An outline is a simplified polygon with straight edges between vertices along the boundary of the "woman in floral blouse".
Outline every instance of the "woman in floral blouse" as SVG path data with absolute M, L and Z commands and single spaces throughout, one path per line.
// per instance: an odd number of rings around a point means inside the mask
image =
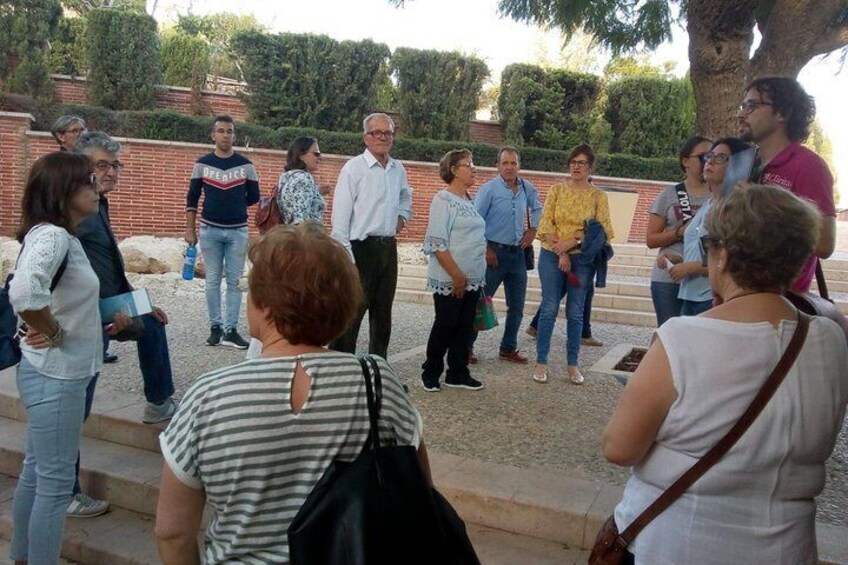
M 601 224 L 608 241 L 614 237 L 607 196 L 589 181 L 595 161 L 595 153 L 589 145 L 583 144 L 572 149 L 568 161 L 570 176 L 566 182 L 552 186 L 547 195 L 537 235 L 542 244 L 538 267 L 542 293 L 537 341 L 537 362 L 533 377 L 536 382 L 544 383 L 548 380 L 547 365 L 554 324 L 565 288 L 567 325 L 567 371 L 569 379 L 573 384 L 582 384 L 584 379 L 578 368 L 578 360 L 583 324 L 584 307 L 588 283 L 595 275 L 594 262 L 583 257 L 581 246 L 584 235 L 584 221 L 594 219 Z
M 281 214 L 281 222 L 285 224 L 295 224 L 309 219 L 322 222 L 326 204 L 323 196 L 328 191 L 320 189 L 313 175 L 317 172 L 321 157 L 317 139 L 310 136 L 303 136 L 294 140 L 288 149 L 285 170 L 280 176 L 278 184 L 278 203 Z
M 468 367 L 467 345 L 472 331 L 476 309 L 485 281 L 485 221 L 478 213 L 467 191 L 475 182 L 475 170 L 470 150 L 464 149 L 448 152 L 439 163 L 440 177 L 449 185 L 434 195 L 430 208 L 427 232 L 425 236 L 423 250 L 429 257 L 427 290 L 434 293 L 435 318 L 428 341 L 422 376 L 423 388 L 429 392 L 440 392 L 440 378 L 444 368 L 444 357 L 447 352 L 448 367 L 445 377 L 445 386 L 476 390 L 483 388 L 483 383 L 471 377 Z

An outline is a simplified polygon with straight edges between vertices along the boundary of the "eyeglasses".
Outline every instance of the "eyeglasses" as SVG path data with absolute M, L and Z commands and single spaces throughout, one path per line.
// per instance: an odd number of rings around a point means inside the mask
M 213 130 L 215 133 L 223 135 L 234 135 L 234 132 L 235 133 L 233 129 L 219 129 L 221 128 Z
M 312 151 L 308 153 L 314 154 L 313 155 L 317 158 L 321 158 L 322 157 L 322 153 L 319 151 Z
M 456 165 L 454 165 L 458 168 L 463 167 L 467 167 L 472 170 L 475 170 L 476 168 L 474 164 L 472 163 L 460 163 Z
M 585 160 L 572 160 L 568 163 L 570 167 L 586 167 L 589 165 L 589 161 Z
M 721 239 L 708 235 L 704 235 L 699 238 L 699 245 L 702 261 L 702 265 L 706 266 L 708 262 L 708 253 L 710 249 L 719 247 L 721 244 Z
M 90 173 L 87 178 L 84 182 L 83 184 L 87 186 L 91 186 L 92 188 L 96 188 L 97 184 L 97 178 L 95 174 L 96 173 Z
M 731 156 L 726 154 L 720 153 L 711 152 L 703 155 L 703 162 L 705 163 L 711 161 L 717 164 L 723 164 L 728 162 Z
M 111 162 L 103 160 L 96 162 L 94 167 L 98 172 L 105 173 L 112 167 L 116 171 L 114 172 L 120 173 L 124 169 L 124 165 L 119 161 L 115 161 Z
M 74 127 L 76 128 L 72 128 L 61 131 L 60 133 L 67 134 L 65 133 L 76 134 L 82 134 L 87 132 L 87 129 L 83 127 Z
M 694 158 L 703 163 L 707 154 L 708 153 L 701 153 L 697 154 L 689 155 L 688 158 Z
M 393 131 L 372 130 L 365 133 L 368 135 L 378 139 L 392 139 L 395 135 Z
M 740 104 L 738 108 L 739 111 L 747 115 L 752 113 L 754 111 L 759 107 L 764 106 L 773 106 L 772 103 L 753 101 L 755 100 L 749 100 Z

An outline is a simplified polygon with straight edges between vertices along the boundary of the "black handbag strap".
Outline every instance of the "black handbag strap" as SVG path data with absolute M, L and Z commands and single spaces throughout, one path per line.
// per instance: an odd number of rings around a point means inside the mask
M 619 535 L 620 542 L 625 548 L 637 536 L 640 531 L 667 508 L 731 449 L 764 409 L 794 363 L 802 347 L 807 335 L 811 317 L 798 310 L 798 323 L 788 346 L 775 367 L 753 400 L 740 418 L 721 440 L 667 489 Z
M 819 295 L 826 300 L 830 300 L 827 286 L 825 278 L 823 271 L 822 263 L 820 258 L 816 258 L 816 273 L 815 273 L 817 284 L 819 291 Z

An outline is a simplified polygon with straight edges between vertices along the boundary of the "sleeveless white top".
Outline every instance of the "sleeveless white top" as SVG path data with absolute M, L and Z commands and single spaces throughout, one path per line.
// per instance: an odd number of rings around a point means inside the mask
M 635 554 L 637 563 L 664 564 L 694 563 L 707 564 L 750 563 L 817 564 L 814 497 L 821 493 L 825 480 L 825 460 L 830 456 L 843 421 L 848 395 L 848 350 L 843 332 L 830 319 L 814 318 L 800 356 L 767 406 L 735 446 L 685 493 L 641 532 L 628 549 Z M 659 431 L 655 443 L 643 461 L 635 467 L 614 514 L 621 532 L 672 483 L 724 436 L 748 406 L 786 348 L 798 323 L 782 322 L 776 330 L 770 323 L 742 323 L 699 317 L 677 317 L 668 321 L 657 331 L 668 354 L 674 385 L 678 395 Z

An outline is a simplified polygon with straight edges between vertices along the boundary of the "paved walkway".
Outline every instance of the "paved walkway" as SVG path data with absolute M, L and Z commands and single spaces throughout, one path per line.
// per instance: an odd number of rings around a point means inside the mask
M 611 347 L 620 343 L 647 345 L 652 332 L 651 328 L 594 323 L 594 334 L 606 345 L 600 348 L 583 348 L 579 363 L 588 380 L 582 387 L 569 384 L 565 378 L 564 319 L 557 322 L 551 357 L 551 382 L 543 386 L 530 380 L 532 365 L 520 366 L 497 360 L 497 351 L 502 327 L 481 334 L 476 351 L 482 362 L 472 370 L 487 386 L 480 392 L 446 389 L 439 393 L 426 393 L 419 385 L 420 366 L 424 358 L 424 349 L 433 318 L 432 306 L 396 302 L 393 312 L 393 333 L 388 357 L 397 374 L 409 385 L 413 400 L 423 415 L 427 445 L 442 452 L 526 468 L 554 471 L 567 476 L 622 485 L 630 471 L 608 464 L 599 454 L 599 436 L 618 399 L 622 387 L 613 378 L 589 373 L 589 368 Z M 186 283 L 173 274 L 157 277 L 140 277 L 136 282 L 148 285 L 155 300 L 172 317 L 168 331 L 178 396 L 183 393 L 192 380 L 202 373 L 243 360 L 243 352 L 221 346 L 212 349 L 203 345 L 207 330 L 201 281 Z M 848 435 L 844 430 L 837 443 L 837 452 L 828 466 L 828 485 L 819 500 L 819 521 L 848 527 Z M 133 344 L 113 344 L 111 349 L 121 357 L 117 364 L 106 366 L 98 386 L 98 398 L 104 398 L 112 390 L 138 394 L 140 418 L 143 401 L 140 376 Z M 533 359 L 536 344 L 521 328 L 519 347 Z M 366 341 L 360 339 L 360 351 L 367 349 Z M 366 322 L 360 336 L 368 335 Z

